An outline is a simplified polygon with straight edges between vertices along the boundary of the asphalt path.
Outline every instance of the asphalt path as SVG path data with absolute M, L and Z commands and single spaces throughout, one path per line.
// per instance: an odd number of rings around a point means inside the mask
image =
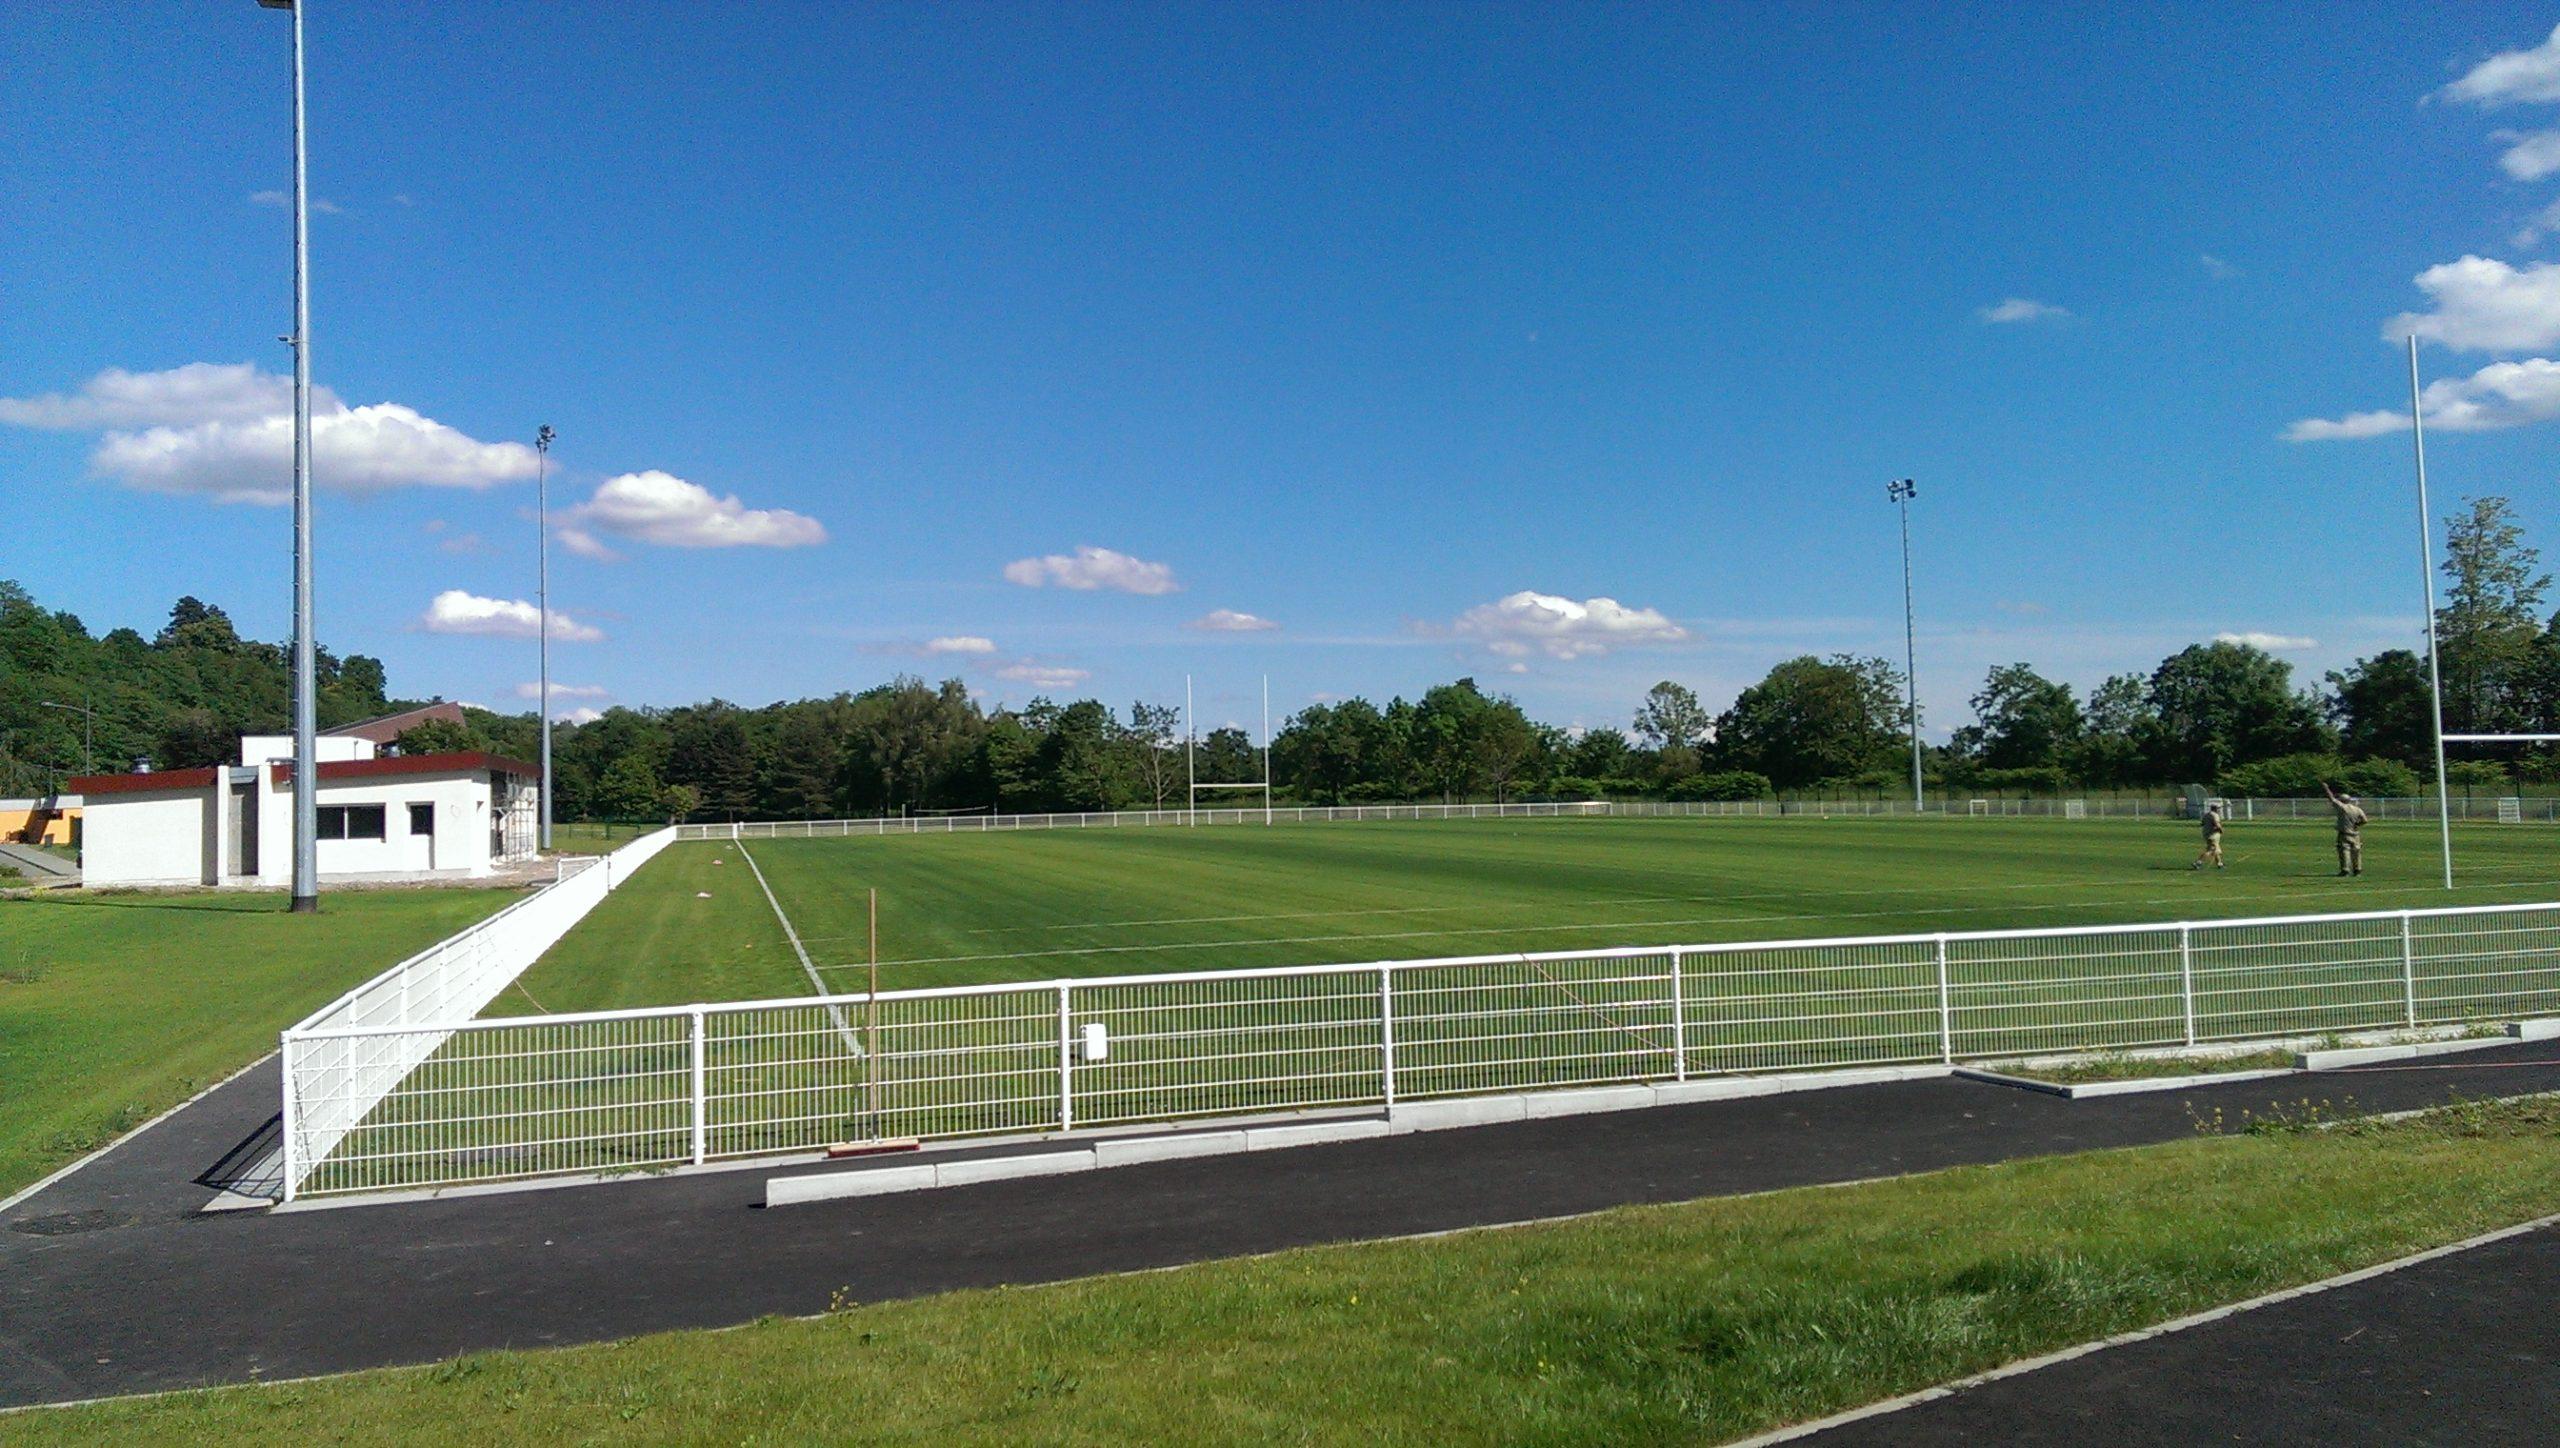
M 2308 1096 L 2369 1111 L 2415 1108 L 2465 1097 L 2560 1090 L 2560 1042 L 2535 1042 L 2440 1060 L 2453 1069 L 2276 1079 L 2080 1101 L 1954 1079 L 1924 1080 L 1432 1132 L 769 1210 L 759 1205 L 768 1171 L 708 1173 L 318 1211 L 202 1213 L 214 1167 L 271 1126 L 278 1084 L 271 1061 L 0 1215 L 0 1404 L 23 1404 L 432 1361 L 471 1351 L 545 1346 L 823 1311 L 836 1291 L 866 1301 L 1166 1266 L 1313 1244 L 1370 1239 L 2182 1138 L 2194 1132 L 2193 1112 L 2254 1110 Z

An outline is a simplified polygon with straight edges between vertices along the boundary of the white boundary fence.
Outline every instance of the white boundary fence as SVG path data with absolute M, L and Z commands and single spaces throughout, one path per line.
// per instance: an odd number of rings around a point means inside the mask
M 339 1194 L 563 1174 L 657 1169 L 883 1137 L 966 1138 L 1624 1082 L 2230 1041 L 2318 1032 L 2411 1027 L 2560 1013 L 2560 903 L 2175 923 L 1655 947 L 1071 980 L 442 1023 L 308 1025 L 287 1036 L 288 1193 Z M 837 1016 L 859 1018 L 876 1053 L 847 1042 Z
M 304 1176 L 442 1046 L 456 1023 L 468 1022 L 618 885 L 675 839 L 675 831 L 664 828 L 603 857 L 562 856 L 558 880 L 349 990 L 283 1033 L 281 1047 L 285 1082 L 281 1122 L 287 1199 Z
M 1602 801 L 1495 804 L 1393 804 L 1108 811 L 1036 814 L 688 823 L 674 826 L 680 841 L 970 833 L 997 831 L 1402 820 L 1701 817 L 1886 817 L 1913 815 L 1909 801 L 1766 800 L 1720 802 Z M 1924 813 L 1954 817 L 2159 818 L 2177 816 L 2181 802 L 2169 798 L 1970 799 L 1960 794 L 1936 802 Z M 2453 800 L 2454 818 L 2520 822 L 2560 822 L 2560 797 L 2483 797 Z M 2233 820 L 2300 818 L 2328 821 L 2331 807 L 2322 799 L 2255 798 L 2233 800 Z M 2374 819 L 2435 819 L 2434 798 L 2367 798 L 2362 803 Z

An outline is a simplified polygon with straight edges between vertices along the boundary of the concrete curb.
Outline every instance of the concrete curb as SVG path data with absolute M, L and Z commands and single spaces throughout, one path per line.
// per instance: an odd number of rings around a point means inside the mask
M 1157 1136 L 1118 1137 L 1058 1150 L 1059 1138 L 1049 1138 L 1032 1149 L 1010 1155 L 852 1167 L 842 1171 L 768 1178 L 763 1203 L 768 1208 L 1093 1170 L 1152 1162 L 1378 1138 L 1421 1131 L 1495 1125 L 1572 1115 L 1949 1076 L 1949 1066 L 1927 1065 L 1860 1069 L 1776 1076 L 1597 1087 L 1511 1095 L 1400 1103 L 1377 1115 L 1322 1121 L 1257 1125 L 1245 1122 L 1232 1129 Z
M 2071 1083 L 2059 1083 L 1964 1066 L 1953 1073 L 1958 1078 L 2075 1099 L 2191 1089 L 2220 1084 L 2230 1084 L 2297 1074 L 2298 1068 L 2274 1068 L 2165 1077 Z
M 2540 1039 L 2507 1034 L 2496 1036 L 2469 1037 L 2446 1040 L 2334 1049 L 2298 1051 L 2295 1058 L 2297 1069 L 2316 1071 L 2508 1046 L 2518 1039 Z M 2523 1025 L 2545 1026 L 2545 1022 L 2510 1023 L 2507 1030 L 2513 1032 Z

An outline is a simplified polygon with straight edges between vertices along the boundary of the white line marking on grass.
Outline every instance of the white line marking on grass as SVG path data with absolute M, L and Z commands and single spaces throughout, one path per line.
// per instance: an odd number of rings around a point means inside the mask
M 1758 1448 L 1805 1439 L 1853 1423 L 1884 1416 L 2003 1379 L 2020 1376 L 2115 1347 L 2129 1345 L 2199 1327 L 2257 1309 L 2353 1285 L 2520 1236 L 2560 1226 L 2559 1214 L 2479 1234 L 2465 1240 L 2318 1281 L 2283 1289 L 2139 1329 L 2019 1361 L 1935 1387 L 1732 1442 L 1727 1448 Z
M 794 926 L 742 839 L 734 841 L 739 853 L 748 863 L 816 994 L 822 996 L 830 994 L 818 967 L 814 964 Z M 851 1024 L 839 1006 L 830 1005 L 825 1007 L 847 1049 L 857 1057 L 863 1053 Z

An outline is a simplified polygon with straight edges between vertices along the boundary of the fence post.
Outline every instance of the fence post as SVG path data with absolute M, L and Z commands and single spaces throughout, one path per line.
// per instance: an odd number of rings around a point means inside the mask
M 2178 931 L 2184 1042 L 2190 1048 L 2197 1044 L 2194 991 L 2192 965 L 2191 926 L 2181 922 Z
M 1070 999 L 1071 985 L 1061 981 L 1057 994 L 1059 1105 L 1060 1131 L 1072 1130 L 1071 1064 L 1072 1060 L 1072 1033 Z
M 2401 957 L 2403 970 L 2404 1000 L 2407 1026 L 2414 1030 L 2419 1022 L 2414 987 L 2414 955 L 2410 914 L 2404 910 L 2400 917 Z
M 298 1140 L 297 1065 L 297 1037 L 288 1030 L 281 1036 L 280 1055 L 282 1086 L 280 1110 L 280 1131 L 282 1143 L 282 1201 L 289 1203 L 296 1197 L 300 1176 L 300 1145 Z
M 707 1109 L 705 1043 L 705 1011 L 697 1005 L 690 1014 L 691 1159 L 696 1166 L 707 1161 Z
M 1952 1007 L 1946 936 L 1942 934 L 1935 938 L 1935 961 L 1938 987 L 1942 1060 L 1952 1065 Z
M 1392 966 L 1383 964 L 1379 967 L 1380 987 L 1382 1065 L 1382 1098 L 1385 1105 L 1392 1109 L 1396 1096 L 1395 1042 L 1393 1026 Z
M 1683 967 L 1684 951 L 1675 946 L 1671 952 L 1671 998 L 1674 1032 L 1675 1066 L 1675 1081 L 1686 1081 L 1687 1039 L 1685 1012 L 1685 993 Z

